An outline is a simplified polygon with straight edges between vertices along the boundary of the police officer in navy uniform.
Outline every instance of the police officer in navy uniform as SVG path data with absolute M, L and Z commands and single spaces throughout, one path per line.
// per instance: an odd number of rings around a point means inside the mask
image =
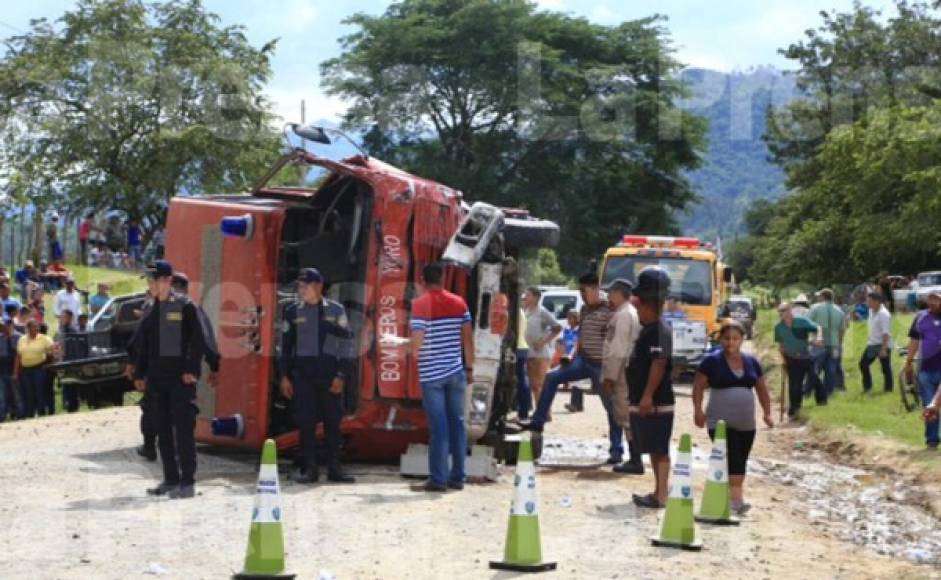
M 207 381 L 211 386 L 215 384 L 216 375 L 219 371 L 221 357 L 216 339 L 208 315 L 200 305 L 196 305 L 197 314 L 200 324 L 202 335 L 205 340 L 205 359 L 210 371 Z M 187 275 L 182 272 L 174 272 L 171 281 L 171 286 L 174 292 L 184 296 L 189 296 L 189 280 Z
M 343 413 L 343 391 L 351 371 L 352 337 L 344 307 L 323 297 L 323 276 L 316 268 L 305 268 L 298 274 L 298 301 L 288 306 L 284 311 L 280 358 L 281 392 L 288 399 L 293 399 L 296 420 L 300 433 L 301 451 L 307 466 L 296 480 L 300 483 L 315 483 L 319 478 L 315 441 L 317 421 L 323 420 L 328 447 L 328 481 L 350 483 L 355 481 L 353 477 L 344 473 L 339 462 L 340 442 L 341 438 L 340 425 Z
M 196 452 L 194 430 L 197 410 L 195 404 L 197 383 L 205 351 L 205 341 L 195 305 L 185 296 L 173 292 L 171 285 L 173 270 L 169 261 L 156 261 L 147 271 L 147 276 L 153 281 L 154 303 L 141 322 L 134 370 L 135 386 L 138 390 L 149 389 L 153 398 L 158 434 L 158 444 L 164 472 L 163 481 L 156 487 L 148 490 L 149 495 L 167 495 L 174 499 L 194 497 L 195 493 Z

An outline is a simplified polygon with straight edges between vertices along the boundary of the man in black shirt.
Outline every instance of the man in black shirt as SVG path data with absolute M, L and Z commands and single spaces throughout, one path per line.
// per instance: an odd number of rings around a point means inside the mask
M 638 448 L 638 453 L 649 453 L 656 481 L 655 491 L 647 495 L 634 495 L 633 502 L 640 507 L 661 508 L 666 505 L 670 467 L 669 448 L 674 416 L 674 396 L 671 379 L 672 367 L 672 330 L 661 318 L 663 303 L 669 291 L 670 280 L 668 274 L 659 267 L 648 267 L 638 274 L 636 287 L 634 291 L 639 300 L 638 315 L 642 327 L 635 345 L 626 373 L 628 385 L 630 421 L 634 442 Z

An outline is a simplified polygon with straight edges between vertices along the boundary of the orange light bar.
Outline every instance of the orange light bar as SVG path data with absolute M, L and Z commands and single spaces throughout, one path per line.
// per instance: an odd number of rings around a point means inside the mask
M 697 238 L 679 237 L 653 236 L 625 235 L 622 239 L 622 245 L 627 246 L 632 246 L 671 247 L 687 249 L 696 249 L 702 247 L 700 242 Z

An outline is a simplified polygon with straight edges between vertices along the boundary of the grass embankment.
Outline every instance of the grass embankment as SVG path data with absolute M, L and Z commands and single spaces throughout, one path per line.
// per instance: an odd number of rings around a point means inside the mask
M 812 397 L 804 400 L 802 412 L 814 426 L 828 428 L 845 428 L 853 426 L 863 432 L 879 436 L 886 436 L 919 448 L 924 447 L 924 424 L 919 412 L 906 413 L 901 404 L 897 386 L 892 393 L 884 393 L 881 368 L 877 359 L 870 368 L 874 385 L 871 393 L 864 395 L 858 363 L 865 348 L 868 330 L 866 321 L 852 323 L 844 342 L 843 364 L 846 380 L 846 392 L 837 392 L 824 407 L 817 407 Z M 763 309 L 759 314 L 759 330 L 756 339 L 758 349 L 764 356 L 763 364 L 769 368 L 769 385 L 776 398 L 780 390 L 780 359 L 773 338 L 774 327 L 778 320 L 777 312 Z M 894 348 L 908 343 L 907 333 L 914 315 L 901 314 L 893 317 L 892 332 Z M 892 372 L 896 382 L 904 361 L 893 347 Z

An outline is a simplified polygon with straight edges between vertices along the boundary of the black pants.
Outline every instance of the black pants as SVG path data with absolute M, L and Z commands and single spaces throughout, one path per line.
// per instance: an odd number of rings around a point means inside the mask
M 730 475 L 745 475 L 747 470 L 747 463 L 756 435 L 756 430 L 743 431 L 727 427 L 726 431 L 727 435 L 727 455 L 728 471 Z M 715 437 L 715 429 L 708 429 L 710 439 L 714 441 Z
M 341 437 L 340 424 L 343 412 L 342 396 L 329 393 L 329 385 L 314 384 L 315 382 L 302 376 L 294 375 L 294 400 L 295 418 L 299 429 L 301 452 L 308 469 L 316 469 L 318 464 L 316 452 L 316 427 L 318 422 L 323 421 L 327 444 L 328 464 L 331 469 L 335 469 L 339 464 L 339 456 Z
M 881 346 L 877 345 L 871 345 L 866 348 L 860 361 L 859 366 L 862 377 L 863 389 L 866 393 L 872 389 L 872 377 L 870 371 L 870 367 L 873 361 L 877 358 L 879 359 L 883 375 L 884 383 L 884 391 L 889 392 L 893 390 L 893 378 L 891 364 L 891 351 L 889 350 L 888 355 L 884 358 L 879 357 Z
M 802 407 L 803 387 L 806 378 L 812 367 L 812 361 L 808 358 L 795 358 L 787 357 L 786 362 L 788 381 L 789 407 L 788 415 L 793 416 L 797 414 Z
M 156 444 L 158 431 L 156 418 L 155 403 L 156 397 L 152 394 L 152 390 L 148 388 L 144 392 L 139 403 L 141 410 L 140 429 L 143 439 L 143 445 L 146 450 L 156 450 Z
M 194 431 L 196 415 L 195 399 L 196 395 L 195 385 L 184 385 L 180 379 L 147 378 L 147 389 L 153 391 L 159 450 L 164 472 L 164 482 L 171 484 L 191 485 L 195 482 L 196 454 Z

